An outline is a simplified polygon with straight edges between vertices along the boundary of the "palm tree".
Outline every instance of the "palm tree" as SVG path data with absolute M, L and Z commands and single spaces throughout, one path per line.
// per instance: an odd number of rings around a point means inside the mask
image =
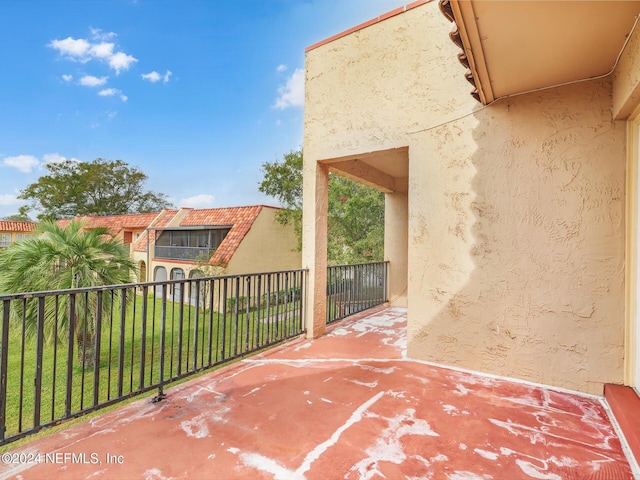
M 73 221 L 63 228 L 54 222 L 42 222 L 33 237 L 12 244 L 0 252 L 0 293 L 39 292 L 130 283 L 135 266 L 123 244 L 112 236 L 106 228 L 85 229 L 83 222 Z M 94 346 L 95 336 L 95 316 L 97 312 L 97 292 L 85 292 L 80 294 L 47 297 L 45 302 L 44 325 L 45 336 L 52 341 L 65 338 L 69 331 L 69 322 L 72 322 L 78 347 L 78 362 L 91 369 L 95 364 Z M 25 323 L 26 334 L 34 334 L 37 327 L 37 302 L 26 302 L 12 310 L 14 319 Z M 104 295 L 102 306 L 103 311 L 108 311 L 115 296 Z

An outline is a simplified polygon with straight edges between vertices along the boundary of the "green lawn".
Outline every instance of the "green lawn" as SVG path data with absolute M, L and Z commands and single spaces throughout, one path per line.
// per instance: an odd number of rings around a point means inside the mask
M 265 347 L 300 332 L 300 301 L 280 305 L 279 310 L 247 308 L 246 302 L 230 305 L 227 312 L 212 311 L 206 308 L 167 301 L 163 315 L 162 302 L 151 295 L 145 298 L 137 295 L 126 306 L 125 322 L 121 322 L 121 311 L 116 301 L 111 313 L 104 317 L 100 337 L 100 358 L 98 371 L 79 362 L 74 338 L 70 387 L 70 403 L 67 403 L 67 374 L 68 342 L 45 342 L 43 351 L 40 423 L 46 424 L 125 395 L 136 392 L 165 380 L 176 378 L 188 372 L 201 369 Z M 12 322 L 9 335 L 5 439 L 33 427 L 35 404 L 36 339 L 28 335 L 22 348 L 22 326 Z M 161 345 L 164 317 L 164 350 Z

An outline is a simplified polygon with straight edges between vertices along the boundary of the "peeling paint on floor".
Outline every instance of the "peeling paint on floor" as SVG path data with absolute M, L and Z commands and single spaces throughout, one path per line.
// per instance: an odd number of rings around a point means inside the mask
M 184 479 L 189 478 L 319 480 L 333 479 L 530 480 L 600 479 L 633 480 L 633 473 L 600 398 L 430 365 L 404 358 L 406 311 L 390 308 L 343 321 L 322 338 L 311 341 L 302 338 L 167 390 L 167 399 L 154 405 L 146 398 L 29 443 L 14 452 L 59 452 L 122 455 L 122 464 L 49 463 L 0 466 L 0 478 L 32 479 L 47 478 L 66 479 L 135 478 L 153 480 Z

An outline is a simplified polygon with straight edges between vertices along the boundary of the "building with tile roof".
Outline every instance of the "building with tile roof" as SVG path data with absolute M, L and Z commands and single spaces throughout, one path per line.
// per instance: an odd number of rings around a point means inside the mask
M 37 227 L 37 222 L 13 221 L 8 221 L 0 220 L 0 248 L 4 248 L 15 242 L 23 239 L 33 234 Z
M 60 226 L 64 227 L 73 220 L 81 221 L 85 223 L 85 228 L 91 228 L 104 227 L 108 228 L 112 235 L 120 240 L 127 245 L 132 245 L 135 240 L 139 237 L 154 220 L 158 216 L 158 212 L 153 212 L 149 213 L 127 214 L 120 215 L 98 216 L 78 216 L 73 219 L 63 219 L 56 221 Z
M 160 281 L 170 279 L 190 278 L 196 275 L 240 274 L 300 268 L 300 253 L 297 248 L 297 240 L 292 227 L 279 224 L 274 217 L 279 208 L 261 205 L 204 209 L 183 208 L 177 209 L 164 209 L 160 212 L 107 216 L 84 216 L 75 218 L 86 223 L 86 228 L 107 227 L 112 234 L 130 246 L 132 256 L 138 265 L 140 281 Z M 72 219 L 58 220 L 61 226 L 68 224 Z
M 229 275 L 300 268 L 300 253 L 297 249 L 297 240 L 292 227 L 280 225 L 274 217 L 279 208 L 260 205 L 250 206 L 204 209 L 183 208 L 162 210 L 149 224 L 146 229 L 132 245 L 132 254 L 139 267 L 141 280 L 158 281 L 224 274 Z

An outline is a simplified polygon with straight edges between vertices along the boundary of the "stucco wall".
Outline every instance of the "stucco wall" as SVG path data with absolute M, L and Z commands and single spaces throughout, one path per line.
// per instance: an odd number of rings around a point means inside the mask
M 408 354 L 413 357 L 595 393 L 602 394 L 602 383 L 622 381 L 624 310 L 624 124 L 613 121 L 611 83 L 606 79 L 501 101 L 482 110 L 468 94 L 470 87 L 456 58 L 458 50 L 448 38 L 449 26 L 434 1 L 310 51 L 307 56 L 304 152 L 306 182 L 315 172 L 315 161 L 394 147 L 409 146 L 408 243 Z M 305 234 L 314 228 L 307 220 Z
M 611 84 L 603 80 L 504 101 L 463 120 L 418 135 L 412 156 L 430 160 L 411 163 L 411 174 L 416 183 L 411 195 L 409 266 L 409 288 L 411 316 L 409 355 L 491 372 L 601 394 L 603 382 L 622 382 L 624 311 L 624 123 L 611 121 Z
M 301 255 L 297 248 L 297 241 L 292 225 L 284 226 L 277 222 L 275 218 L 276 209 L 264 207 L 234 254 L 225 270 L 226 274 L 232 275 L 244 273 L 250 273 L 291 269 L 300 268 L 301 262 Z
M 462 76 L 464 69 L 455 59 L 459 51 L 447 36 L 452 26 L 439 11 L 436 1 L 413 9 L 310 51 L 306 55 L 304 159 L 327 159 L 375 150 L 406 146 L 409 141 L 408 133 L 455 117 L 461 113 L 465 113 L 477 105 L 469 94 L 471 87 Z M 311 167 L 310 162 L 305 162 L 305 167 Z

